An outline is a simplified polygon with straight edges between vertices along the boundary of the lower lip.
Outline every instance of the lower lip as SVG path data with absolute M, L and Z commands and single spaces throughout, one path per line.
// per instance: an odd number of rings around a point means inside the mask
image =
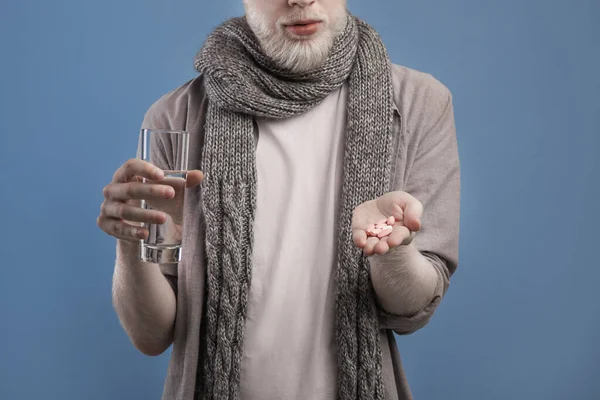
M 320 22 L 309 23 L 311 24 L 301 25 L 287 25 L 286 28 L 291 32 L 296 35 L 301 36 L 308 36 L 312 35 L 317 32 L 320 24 Z

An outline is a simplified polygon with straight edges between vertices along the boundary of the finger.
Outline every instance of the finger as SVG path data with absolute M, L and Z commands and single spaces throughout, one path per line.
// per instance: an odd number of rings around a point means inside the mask
M 100 216 L 97 221 L 98 226 L 105 232 L 110 235 L 119 239 L 128 240 L 136 240 L 145 239 L 149 234 L 148 230 L 142 227 L 131 225 L 122 221 L 117 219 Z
M 152 210 L 148 210 L 121 202 L 109 201 L 111 202 L 103 202 L 101 209 L 102 215 L 108 218 L 118 219 L 136 222 L 140 222 L 154 224 L 162 224 L 166 222 L 168 216 L 163 212 Z
M 203 181 L 204 177 L 203 173 L 201 171 L 197 170 L 192 170 L 187 172 L 186 187 L 187 188 L 191 188 L 198 185 Z
M 386 237 L 380 238 L 377 244 L 375 245 L 373 250 L 375 254 L 379 254 L 380 255 L 385 253 L 389 251 L 390 248 L 388 243 L 389 237 L 390 236 Z
M 133 182 L 127 183 L 115 183 L 107 185 L 104 191 L 105 198 L 109 200 L 118 201 L 126 201 L 131 199 L 140 200 L 151 200 L 172 199 L 175 195 L 175 191 L 172 186 L 167 185 Z
M 421 219 L 423 212 L 423 207 L 421 203 L 417 200 L 413 198 L 413 200 L 407 203 L 404 212 L 404 225 L 412 231 L 419 231 L 421 227 Z
M 395 224 L 392 233 L 387 237 L 387 242 L 390 248 L 393 248 L 399 246 L 410 234 L 410 230 L 406 226 L 399 224 Z
M 123 183 L 132 181 L 134 177 L 138 176 L 152 180 L 159 180 L 164 178 L 164 174 L 163 170 L 146 161 L 138 159 L 130 159 L 121 166 L 115 173 L 113 177 L 113 182 L 119 182 Z
M 366 256 L 370 256 L 374 254 L 374 248 L 377 243 L 378 243 L 379 239 L 376 237 L 369 237 L 366 244 L 363 249 L 363 251 Z
M 411 244 L 414 239 L 416 232 L 411 232 L 407 238 L 400 244 L 404 245 L 408 245 Z
M 357 229 L 353 231 L 353 241 L 356 246 L 360 248 L 364 248 L 367 243 L 367 235 L 365 231 L 361 229 Z

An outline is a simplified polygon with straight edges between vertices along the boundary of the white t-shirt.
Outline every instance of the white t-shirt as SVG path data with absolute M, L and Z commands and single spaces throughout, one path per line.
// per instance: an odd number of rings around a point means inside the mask
M 335 267 L 338 239 L 337 230 L 339 198 L 342 183 L 346 126 L 347 85 L 332 93 L 320 104 L 304 114 L 284 120 L 258 119 L 257 172 L 257 199 L 255 219 L 252 276 L 242 358 L 241 400 L 332 400 L 336 398 L 337 384 L 334 326 L 335 288 Z

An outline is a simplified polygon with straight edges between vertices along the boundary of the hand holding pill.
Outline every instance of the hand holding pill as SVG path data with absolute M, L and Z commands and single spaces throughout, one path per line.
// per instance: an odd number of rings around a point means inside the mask
M 362 249 L 365 255 L 370 256 L 374 254 L 385 254 L 392 248 L 399 246 L 410 236 L 411 232 L 415 232 L 421 229 L 421 218 L 423 211 L 423 205 L 415 198 L 404 191 L 396 191 L 387 193 L 376 199 L 365 202 L 355 208 L 352 221 L 353 241 L 356 246 Z

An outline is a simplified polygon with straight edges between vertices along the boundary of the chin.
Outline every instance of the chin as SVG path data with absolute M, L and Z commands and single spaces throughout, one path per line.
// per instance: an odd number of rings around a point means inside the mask
M 285 35 L 287 39 L 291 42 L 296 43 L 298 43 L 304 46 L 311 46 L 321 38 L 321 32 L 317 32 L 311 35 L 296 35 L 292 33 L 286 33 Z
M 276 24 L 268 28 L 267 25 L 251 18 L 250 25 L 257 37 L 265 54 L 279 67 L 294 73 L 305 73 L 320 68 L 325 62 L 333 44 L 334 34 L 327 24 L 323 24 L 316 32 L 310 35 L 299 35 L 295 34 L 281 24 Z

